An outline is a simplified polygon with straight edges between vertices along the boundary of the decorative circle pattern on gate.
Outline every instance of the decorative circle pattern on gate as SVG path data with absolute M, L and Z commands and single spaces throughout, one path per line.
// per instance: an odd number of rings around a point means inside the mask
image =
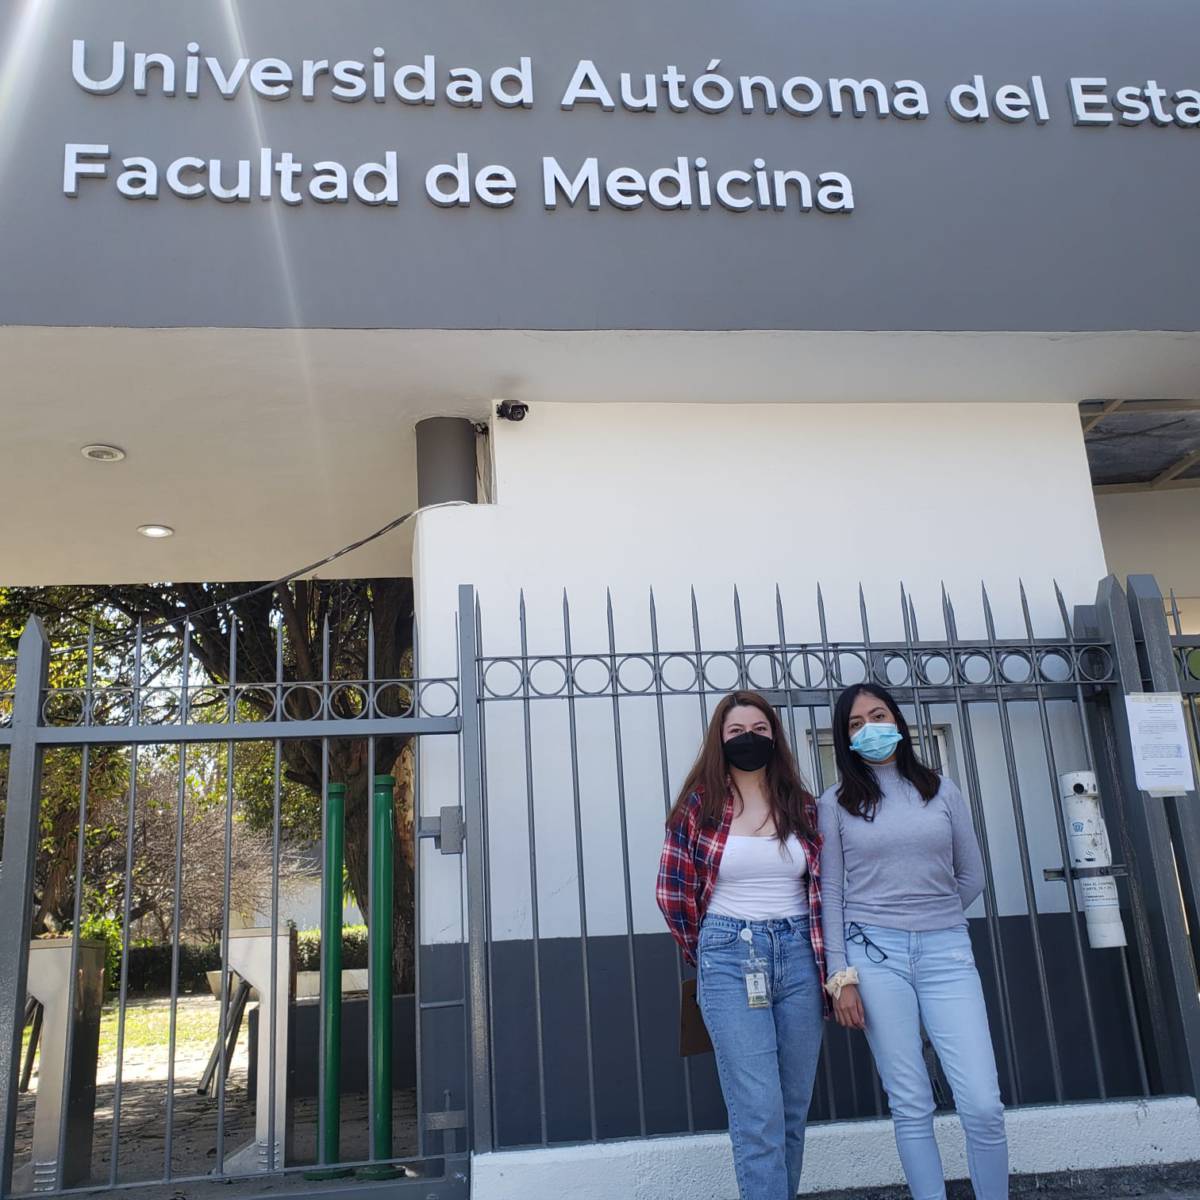
M 609 654 L 513 655 L 486 656 L 480 660 L 481 699 L 495 700 L 719 694 L 743 687 L 766 693 L 826 694 L 862 682 L 876 683 L 894 690 L 948 691 L 1014 694 L 1052 687 L 1101 684 L 1112 681 L 1114 666 L 1110 650 L 1102 643 L 1037 641 L 1027 644 L 921 646 L 854 644 L 751 645 L 722 651 L 655 650 Z
M 450 678 L 370 680 L 225 685 L 157 686 L 135 689 L 122 685 L 46 689 L 41 712 L 44 725 L 59 727 L 182 726 L 242 724 L 256 722 L 338 722 L 421 717 L 451 718 L 458 712 L 458 683 Z M 11 700 L 10 693 L 0 695 L 0 715 Z

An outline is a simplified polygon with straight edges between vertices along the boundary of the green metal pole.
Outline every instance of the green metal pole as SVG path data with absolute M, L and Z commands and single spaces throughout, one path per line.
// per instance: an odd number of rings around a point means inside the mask
M 322 971 L 320 991 L 323 1022 L 324 1077 L 322 1082 L 320 1164 L 335 1164 L 340 1161 L 341 1079 L 343 875 L 344 865 L 345 807 L 346 784 L 331 782 L 327 787 L 323 827 L 324 841 L 324 902 L 321 927 Z
M 392 1158 L 393 1095 L 392 1090 L 392 995 L 394 838 L 393 833 L 393 796 L 396 779 L 390 775 L 375 775 L 371 811 L 373 837 L 369 941 L 370 953 L 369 998 L 371 1019 L 373 1070 L 372 1114 L 373 1118 L 372 1159 Z

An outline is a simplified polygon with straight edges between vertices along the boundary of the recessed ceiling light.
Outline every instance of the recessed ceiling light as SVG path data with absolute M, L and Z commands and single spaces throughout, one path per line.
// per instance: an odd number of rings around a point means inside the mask
M 81 452 L 85 458 L 98 462 L 115 462 L 123 460 L 126 456 L 125 451 L 117 446 L 106 444 L 90 444 L 82 447 Z
M 147 524 L 138 527 L 137 532 L 147 538 L 156 539 L 168 538 L 174 534 L 175 530 L 171 527 L 159 524 Z

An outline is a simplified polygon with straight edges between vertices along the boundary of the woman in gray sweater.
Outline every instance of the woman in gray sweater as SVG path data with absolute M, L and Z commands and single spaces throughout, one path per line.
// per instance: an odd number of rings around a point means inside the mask
M 903 713 L 886 689 L 863 683 L 843 691 L 833 713 L 832 732 L 840 780 L 820 797 L 819 818 L 822 838 L 823 926 L 834 1015 L 844 1027 L 864 1030 L 888 1098 L 899 1153 L 913 1200 L 945 1200 L 945 1183 L 933 1129 L 934 1098 L 922 1053 L 921 1024 L 927 1030 L 952 1089 L 966 1140 L 970 1175 L 977 1200 L 1003 1200 L 1008 1194 L 1008 1164 L 1004 1117 L 985 1005 L 968 933 L 965 910 L 982 892 L 984 879 L 980 853 L 968 806 L 954 783 L 937 775 L 917 759 Z

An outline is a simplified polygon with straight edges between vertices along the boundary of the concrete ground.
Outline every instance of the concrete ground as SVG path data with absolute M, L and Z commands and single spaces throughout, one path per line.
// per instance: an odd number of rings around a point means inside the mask
M 123 1057 L 117 1188 L 107 1193 L 107 1200 L 186 1200 L 246 1200 L 260 1196 L 328 1192 L 338 1184 L 305 1180 L 301 1173 L 235 1182 L 200 1180 L 130 1188 L 123 1185 L 162 1179 L 165 1169 L 167 1072 L 166 1033 L 170 1005 L 166 999 L 132 1000 L 128 1006 Z M 171 1175 L 206 1176 L 217 1164 L 218 1099 L 196 1091 L 217 1034 L 217 1003 L 209 994 L 180 997 L 178 1007 Z M 1200 1161 L 1176 1165 L 1068 1174 L 1013 1177 L 1012 1200 L 1200 1200 Z M 110 1007 L 102 1024 L 96 1110 L 91 1159 L 91 1185 L 106 1186 L 111 1178 L 116 1055 L 115 1017 Z M 244 1025 L 229 1071 L 225 1097 L 224 1147 L 227 1154 L 254 1140 L 254 1105 L 247 1091 L 247 1039 Z M 343 1097 L 341 1150 L 344 1162 L 368 1158 L 366 1096 L 351 1095 Z M 316 1101 L 308 1099 L 295 1102 L 289 1162 L 312 1163 L 316 1158 Z M 393 1153 L 398 1158 L 416 1156 L 416 1099 L 413 1091 L 397 1091 L 394 1096 Z M 16 1167 L 29 1161 L 38 1078 L 35 1071 L 30 1090 L 19 1099 Z M 909 1200 L 906 1188 L 831 1191 L 805 1200 Z M 948 1200 L 972 1200 L 968 1182 L 955 1181 L 948 1187 Z M 442 1159 L 408 1169 L 410 1175 L 442 1173 Z M 348 1181 L 356 1190 L 372 1184 Z
M 167 1076 L 166 1029 L 170 1006 L 167 999 L 134 1000 L 128 1003 L 123 1057 L 116 1179 L 120 1185 L 163 1178 L 165 1172 Z M 207 994 L 179 997 L 172 1126 L 171 1175 L 192 1176 L 209 1174 L 217 1165 L 218 1098 L 196 1092 L 217 1035 L 217 1002 Z M 115 1018 L 107 1008 L 101 1031 L 91 1163 L 91 1184 L 107 1184 L 112 1177 L 116 1060 Z M 247 1037 L 244 1023 L 225 1086 L 223 1152 L 229 1154 L 254 1140 L 254 1102 L 247 1090 Z M 366 1095 L 343 1096 L 340 1151 L 345 1162 L 369 1158 Z M 312 1098 L 295 1101 L 289 1162 L 316 1162 L 316 1103 Z M 398 1159 L 416 1154 L 416 1097 L 412 1089 L 394 1092 L 393 1153 Z M 36 1067 L 29 1090 L 20 1097 L 18 1110 L 16 1170 L 30 1161 L 38 1080 Z M 181 1185 L 180 1194 L 194 1195 L 195 1185 Z
M 1010 1197 L 1014 1200 L 1200 1200 L 1200 1146 L 1196 1146 L 1197 1161 L 1178 1164 L 1044 1175 L 1014 1176 L 1010 1184 Z M 907 1189 L 902 1187 L 877 1189 L 858 1189 L 821 1193 L 804 1200 L 909 1200 Z M 968 1181 L 953 1181 L 947 1188 L 947 1200 L 972 1200 L 973 1192 Z

